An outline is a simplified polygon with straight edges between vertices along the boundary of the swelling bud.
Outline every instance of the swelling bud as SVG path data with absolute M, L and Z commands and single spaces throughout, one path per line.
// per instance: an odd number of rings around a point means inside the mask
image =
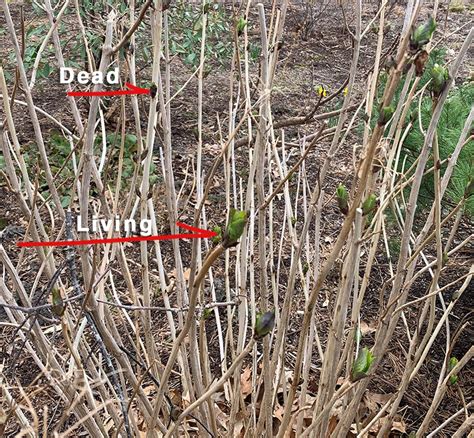
M 449 74 L 447 69 L 443 66 L 436 63 L 431 70 L 431 78 L 430 89 L 435 96 L 439 96 L 444 89 L 449 78 Z
M 336 190 L 336 196 L 338 204 L 338 206 L 341 212 L 346 216 L 349 210 L 348 201 L 349 196 L 347 190 L 347 189 L 343 184 L 339 184 L 339 185 Z
M 248 220 L 248 213 L 245 211 L 241 211 L 231 208 L 230 212 L 228 224 L 223 237 L 223 245 L 226 249 L 237 245 L 239 240 L 243 233 Z
M 370 194 L 367 199 L 363 202 L 362 207 L 362 211 L 364 216 L 365 216 L 369 214 L 375 210 L 377 206 L 377 199 L 375 194 Z
M 419 50 L 429 42 L 436 28 L 436 22 L 431 15 L 428 20 L 425 24 L 418 26 L 412 33 L 410 40 L 410 49 L 415 52 Z
M 456 365 L 458 364 L 458 359 L 454 356 L 450 358 L 448 366 L 448 372 L 451 372 Z M 454 374 L 449 377 L 449 382 L 451 385 L 455 385 L 458 381 L 458 376 L 455 374 Z
M 272 330 L 274 326 L 275 320 L 275 315 L 274 311 L 268 311 L 264 313 L 257 313 L 255 325 L 254 330 L 254 339 L 260 339 L 269 334 Z
M 352 367 L 350 378 L 351 382 L 355 382 L 367 376 L 371 366 L 375 359 L 371 351 L 365 346 L 359 353 Z
M 62 317 L 65 311 L 65 306 L 59 289 L 53 288 L 52 291 L 52 305 L 51 309 L 54 314 L 59 317 Z

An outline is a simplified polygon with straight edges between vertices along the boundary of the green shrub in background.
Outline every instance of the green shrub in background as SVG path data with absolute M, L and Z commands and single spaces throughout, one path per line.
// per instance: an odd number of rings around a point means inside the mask
M 170 51 L 171 55 L 179 57 L 185 65 L 195 70 L 199 65 L 202 35 L 203 13 L 207 18 L 205 55 L 206 59 L 206 73 L 210 72 L 211 68 L 225 66 L 230 62 L 233 52 L 235 19 L 238 31 L 242 32 L 248 22 L 242 17 L 234 17 L 233 12 L 217 2 L 210 2 L 203 7 L 202 4 L 181 0 L 172 3 L 168 10 Z M 89 47 L 97 65 L 100 61 L 103 41 L 104 24 L 108 13 L 113 9 L 125 16 L 129 7 L 125 0 L 84 0 L 79 3 L 79 10 L 84 26 Z M 71 29 L 62 21 L 58 29 L 63 50 L 66 55 L 66 66 L 88 70 L 86 50 L 81 34 L 78 30 L 71 35 Z M 24 64 L 29 75 L 40 46 L 49 29 L 49 23 L 35 23 L 26 27 Z M 138 64 L 151 65 L 151 42 L 148 16 L 140 25 L 136 32 L 137 41 L 136 54 Z M 47 78 L 57 70 L 53 45 L 51 41 L 46 48 L 39 65 L 37 79 Z M 248 47 L 250 61 L 255 62 L 260 56 L 259 46 L 250 41 Z M 8 68 L 5 72 L 8 81 L 12 79 L 15 65 L 15 56 L 12 51 L 8 57 Z M 33 10 L 36 16 L 44 18 L 44 11 L 33 4 Z M 142 7 L 144 0 L 139 0 L 136 5 L 137 11 Z M 5 32 L 0 28 L 0 34 Z M 66 15 L 74 13 L 70 11 Z
M 234 19 L 232 12 L 217 2 L 209 2 L 204 7 L 198 3 L 191 3 L 182 0 L 172 5 L 169 11 L 170 51 L 172 55 L 178 55 L 186 65 L 193 69 L 199 67 L 202 35 L 203 14 L 206 14 L 207 20 L 205 53 L 207 69 L 206 73 L 210 72 L 209 67 L 214 66 L 224 66 L 230 62 L 233 53 Z M 260 47 L 250 42 L 248 47 L 250 61 L 255 62 L 260 55 Z M 248 22 L 242 17 L 237 17 L 236 26 L 239 36 L 243 31 Z
M 71 156 L 71 144 L 59 131 L 52 131 L 46 141 L 50 167 L 53 175 L 58 175 L 61 179 L 70 182 L 57 188 L 64 208 L 68 207 L 71 199 L 71 183 L 75 177 Z M 123 189 L 128 189 L 136 166 L 139 161 L 137 154 L 137 137 L 133 134 L 125 134 L 121 185 Z M 106 136 L 107 154 L 103 171 L 107 180 L 114 181 L 117 175 L 116 171 L 119 161 L 121 141 L 121 135 L 116 133 L 108 133 Z M 33 143 L 29 143 L 23 146 L 23 157 L 31 174 L 36 168 L 43 169 L 37 150 L 37 146 Z M 97 163 L 102 154 L 103 143 L 102 135 L 98 135 L 95 140 L 94 147 L 94 153 Z M 46 198 L 50 195 L 44 174 L 40 171 L 39 178 L 39 188 L 42 195 Z M 153 185 L 160 182 L 160 177 L 156 166 L 153 162 L 150 167 L 150 184 Z M 5 157 L 0 153 L 0 171 L 5 171 Z M 115 190 L 115 185 L 111 183 L 111 189 Z M 4 179 L 0 178 L 0 187 Z M 91 191 L 97 190 L 93 186 Z
M 201 5 L 180 1 L 170 8 L 169 22 L 170 34 L 170 52 L 174 55 L 179 55 L 185 64 L 193 68 L 197 68 L 199 64 L 202 37 L 203 9 Z M 233 37 L 232 24 L 232 17 L 229 16 L 223 6 L 216 3 L 212 3 L 206 9 L 207 19 L 206 42 L 205 55 L 208 62 L 213 60 L 219 64 L 222 64 L 229 60 L 232 54 Z
M 438 124 L 438 141 L 441 160 L 445 160 L 451 155 L 455 148 L 474 99 L 474 85 L 467 84 L 456 88 L 451 92 L 445 105 Z M 443 201 L 456 204 L 461 200 L 469 183 L 474 179 L 474 141 L 470 141 L 464 147 L 459 156 Z M 418 123 L 416 123 L 404 142 L 402 152 L 402 160 L 406 156 L 406 166 L 411 165 L 419 154 L 424 141 L 424 137 L 419 128 Z M 430 206 L 434 201 L 433 177 L 431 173 L 423 178 L 420 194 L 420 200 L 426 206 Z M 432 103 L 430 97 L 424 97 L 421 107 L 421 119 L 424 129 L 428 127 L 432 111 Z M 474 196 L 471 195 L 466 201 L 465 213 L 474 217 Z M 442 175 L 448 163 L 444 163 L 441 169 Z M 428 166 L 434 165 L 432 159 Z
M 455 148 L 474 100 L 474 86 L 472 82 L 458 85 L 450 91 L 448 98 L 441 115 L 437 129 L 440 159 L 445 160 L 451 155 Z M 464 147 L 459 156 L 444 197 L 443 204 L 454 205 L 458 203 L 464 195 L 470 181 L 474 180 L 474 142 L 470 141 Z M 406 170 L 412 165 L 419 155 L 424 142 L 424 135 L 420 130 L 418 118 L 418 100 L 412 104 L 411 116 L 414 121 L 413 125 L 402 146 L 399 172 Z M 420 190 L 419 204 L 421 208 L 430 208 L 434 201 L 433 175 L 429 174 L 423 178 Z M 431 76 L 431 70 L 434 64 L 445 65 L 445 49 L 441 49 L 432 51 L 419 84 L 419 89 L 429 81 Z M 431 119 L 433 102 L 429 91 L 427 89 L 423 95 L 420 108 L 421 112 L 420 116 L 423 129 L 426 133 Z M 470 195 L 466 201 L 465 212 L 468 216 L 474 216 L 474 196 Z M 382 95 L 385 79 L 382 74 L 378 94 L 380 99 Z M 394 106 L 397 106 L 401 85 L 394 96 Z M 371 122 L 375 124 L 379 114 L 374 114 Z M 447 164 L 441 166 L 441 173 L 444 174 Z M 428 163 L 427 168 L 433 166 L 432 157 Z

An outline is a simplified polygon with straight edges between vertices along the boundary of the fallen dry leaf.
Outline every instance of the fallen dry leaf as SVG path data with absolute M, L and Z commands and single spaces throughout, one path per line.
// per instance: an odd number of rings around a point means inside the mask
M 191 272 L 190 268 L 188 268 L 184 271 L 183 275 L 185 280 L 188 281 L 190 277 Z
M 241 375 L 241 392 L 244 397 L 244 398 L 252 392 L 252 386 L 251 371 L 250 367 L 246 367 L 243 371 Z
M 381 394 L 368 392 L 364 394 L 363 403 L 367 408 L 370 413 L 374 413 L 378 412 L 381 406 L 382 406 L 391 398 L 392 394 Z
M 404 422 L 400 421 L 394 421 L 392 425 L 392 430 L 397 431 L 402 433 L 406 433 L 406 426 Z
M 284 410 L 283 406 L 279 405 L 281 404 L 276 404 L 277 408 L 274 411 L 274 417 L 281 421 L 283 420 Z
M 376 330 L 376 328 L 370 325 L 363 321 L 361 321 L 360 326 L 360 330 L 362 334 L 363 335 L 364 335 L 375 332 Z

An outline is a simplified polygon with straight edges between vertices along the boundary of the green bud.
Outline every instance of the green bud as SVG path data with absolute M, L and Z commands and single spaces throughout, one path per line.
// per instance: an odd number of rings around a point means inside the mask
M 445 252 L 443 252 L 442 257 L 442 266 L 444 266 L 448 263 L 449 257 L 447 253 Z
M 254 330 L 254 339 L 260 339 L 269 334 L 272 330 L 274 326 L 275 320 L 275 315 L 274 311 L 268 311 L 264 313 L 257 313 L 256 320 Z
M 246 211 L 242 211 L 236 210 L 232 208 L 230 211 L 229 220 L 226 230 L 224 234 L 223 243 L 226 248 L 229 248 L 237 245 L 239 240 L 243 233 L 248 220 L 248 214 Z
M 430 89 L 434 94 L 435 96 L 439 96 L 445 88 L 447 80 L 449 79 L 449 75 L 448 71 L 445 67 L 440 65 L 436 63 L 432 68 L 430 74 L 431 72 L 431 78 Z
M 343 184 L 339 184 L 339 185 L 336 190 L 336 194 L 338 205 L 340 210 L 343 214 L 347 215 L 348 211 L 349 211 L 348 200 L 349 197 L 347 189 Z
M 353 364 L 351 372 L 350 381 L 355 382 L 367 376 L 371 366 L 375 359 L 371 351 L 366 347 L 365 347 L 360 351 L 358 356 Z
M 436 28 L 436 23 L 433 17 L 431 15 L 428 20 L 425 24 L 418 26 L 412 33 L 410 40 L 410 47 L 414 52 L 420 49 L 430 41 L 433 34 Z
M 449 382 L 451 385 L 455 385 L 458 381 L 458 376 L 456 375 L 452 375 L 451 377 L 450 375 Z
M 222 230 L 220 226 L 216 226 L 211 230 L 216 233 L 218 234 L 210 239 L 214 244 L 218 244 L 222 239 Z
M 448 372 L 452 372 L 451 371 L 458 363 L 458 359 L 454 356 L 449 359 L 448 368 Z M 454 374 L 450 376 L 449 381 L 452 385 L 456 384 L 458 380 L 458 376 L 455 374 Z
M 52 291 L 52 307 L 51 309 L 54 314 L 59 317 L 62 317 L 65 311 L 65 306 L 59 289 L 53 288 Z
M 370 194 L 368 198 L 363 202 L 362 207 L 362 211 L 364 216 L 367 215 L 375 210 L 377 206 L 377 198 L 375 194 Z
M 205 308 L 203 311 L 202 315 L 202 319 L 205 320 L 209 319 L 211 316 L 213 312 L 212 309 L 208 308 Z
M 238 36 L 240 36 L 243 32 L 247 24 L 247 21 L 242 17 L 241 16 L 237 22 L 237 27 L 236 25 L 237 31 Z
M 380 111 L 378 122 L 379 125 L 385 125 L 390 120 L 393 115 L 394 111 L 394 107 L 391 105 L 392 106 L 383 107 Z

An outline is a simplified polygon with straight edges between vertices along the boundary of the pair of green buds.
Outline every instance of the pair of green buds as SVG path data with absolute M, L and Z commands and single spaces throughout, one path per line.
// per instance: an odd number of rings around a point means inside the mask
M 213 231 L 217 233 L 217 236 L 213 237 L 212 240 L 214 243 L 218 243 L 222 241 L 222 245 L 227 249 L 237 245 L 239 242 L 239 240 L 243 233 L 248 220 L 249 213 L 245 211 L 238 210 L 231 208 L 228 223 L 223 234 L 221 227 L 217 226 L 213 228 Z
M 454 356 L 449 359 L 448 368 L 448 372 L 451 372 L 456 365 L 458 364 L 458 359 Z M 454 374 L 449 377 L 449 382 L 451 385 L 455 385 L 458 381 L 458 375 L 456 374 Z
M 350 379 L 353 383 L 367 376 L 374 361 L 375 357 L 371 351 L 365 346 L 359 353 L 356 359 L 353 364 L 351 371 Z M 448 365 L 448 372 L 451 372 L 458 363 L 458 359 L 454 356 L 450 358 Z M 454 374 L 449 377 L 449 383 L 454 386 L 458 381 L 458 374 Z
M 430 72 L 430 79 L 429 88 L 433 95 L 437 97 L 443 92 L 449 79 L 449 73 L 446 67 L 437 63 L 435 63 Z M 380 109 L 379 118 L 377 123 L 382 126 L 388 123 L 392 117 L 395 111 L 393 104 L 389 106 L 383 107 Z M 424 65 L 425 59 L 422 66 L 417 66 L 417 72 L 421 75 Z
M 412 52 L 418 53 L 418 54 L 417 59 L 421 54 L 423 62 L 418 62 L 424 66 L 427 58 L 426 53 L 419 53 L 420 51 L 423 52 L 423 48 L 431 39 L 436 28 L 437 24 L 433 17 L 431 15 L 427 22 L 416 28 L 412 33 L 410 39 L 410 48 Z M 449 78 L 448 70 L 443 66 L 435 63 L 430 73 L 431 80 L 430 85 L 430 89 L 435 96 L 439 96 L 444 89 Z M 417 65 L 417 74 L 421 75 L 423 68 Z
M 349 195 L 347 189 L 344 184 L 339 184 L 336 190 L 336 196 L 339 208 L 341 212 L 345 215 L 347 215 L 349 211 Z M 365 216 L 373 212 L 377 207 L 377 198 L 375 194 L 370 194 L 361 206 L 364 217 Z

